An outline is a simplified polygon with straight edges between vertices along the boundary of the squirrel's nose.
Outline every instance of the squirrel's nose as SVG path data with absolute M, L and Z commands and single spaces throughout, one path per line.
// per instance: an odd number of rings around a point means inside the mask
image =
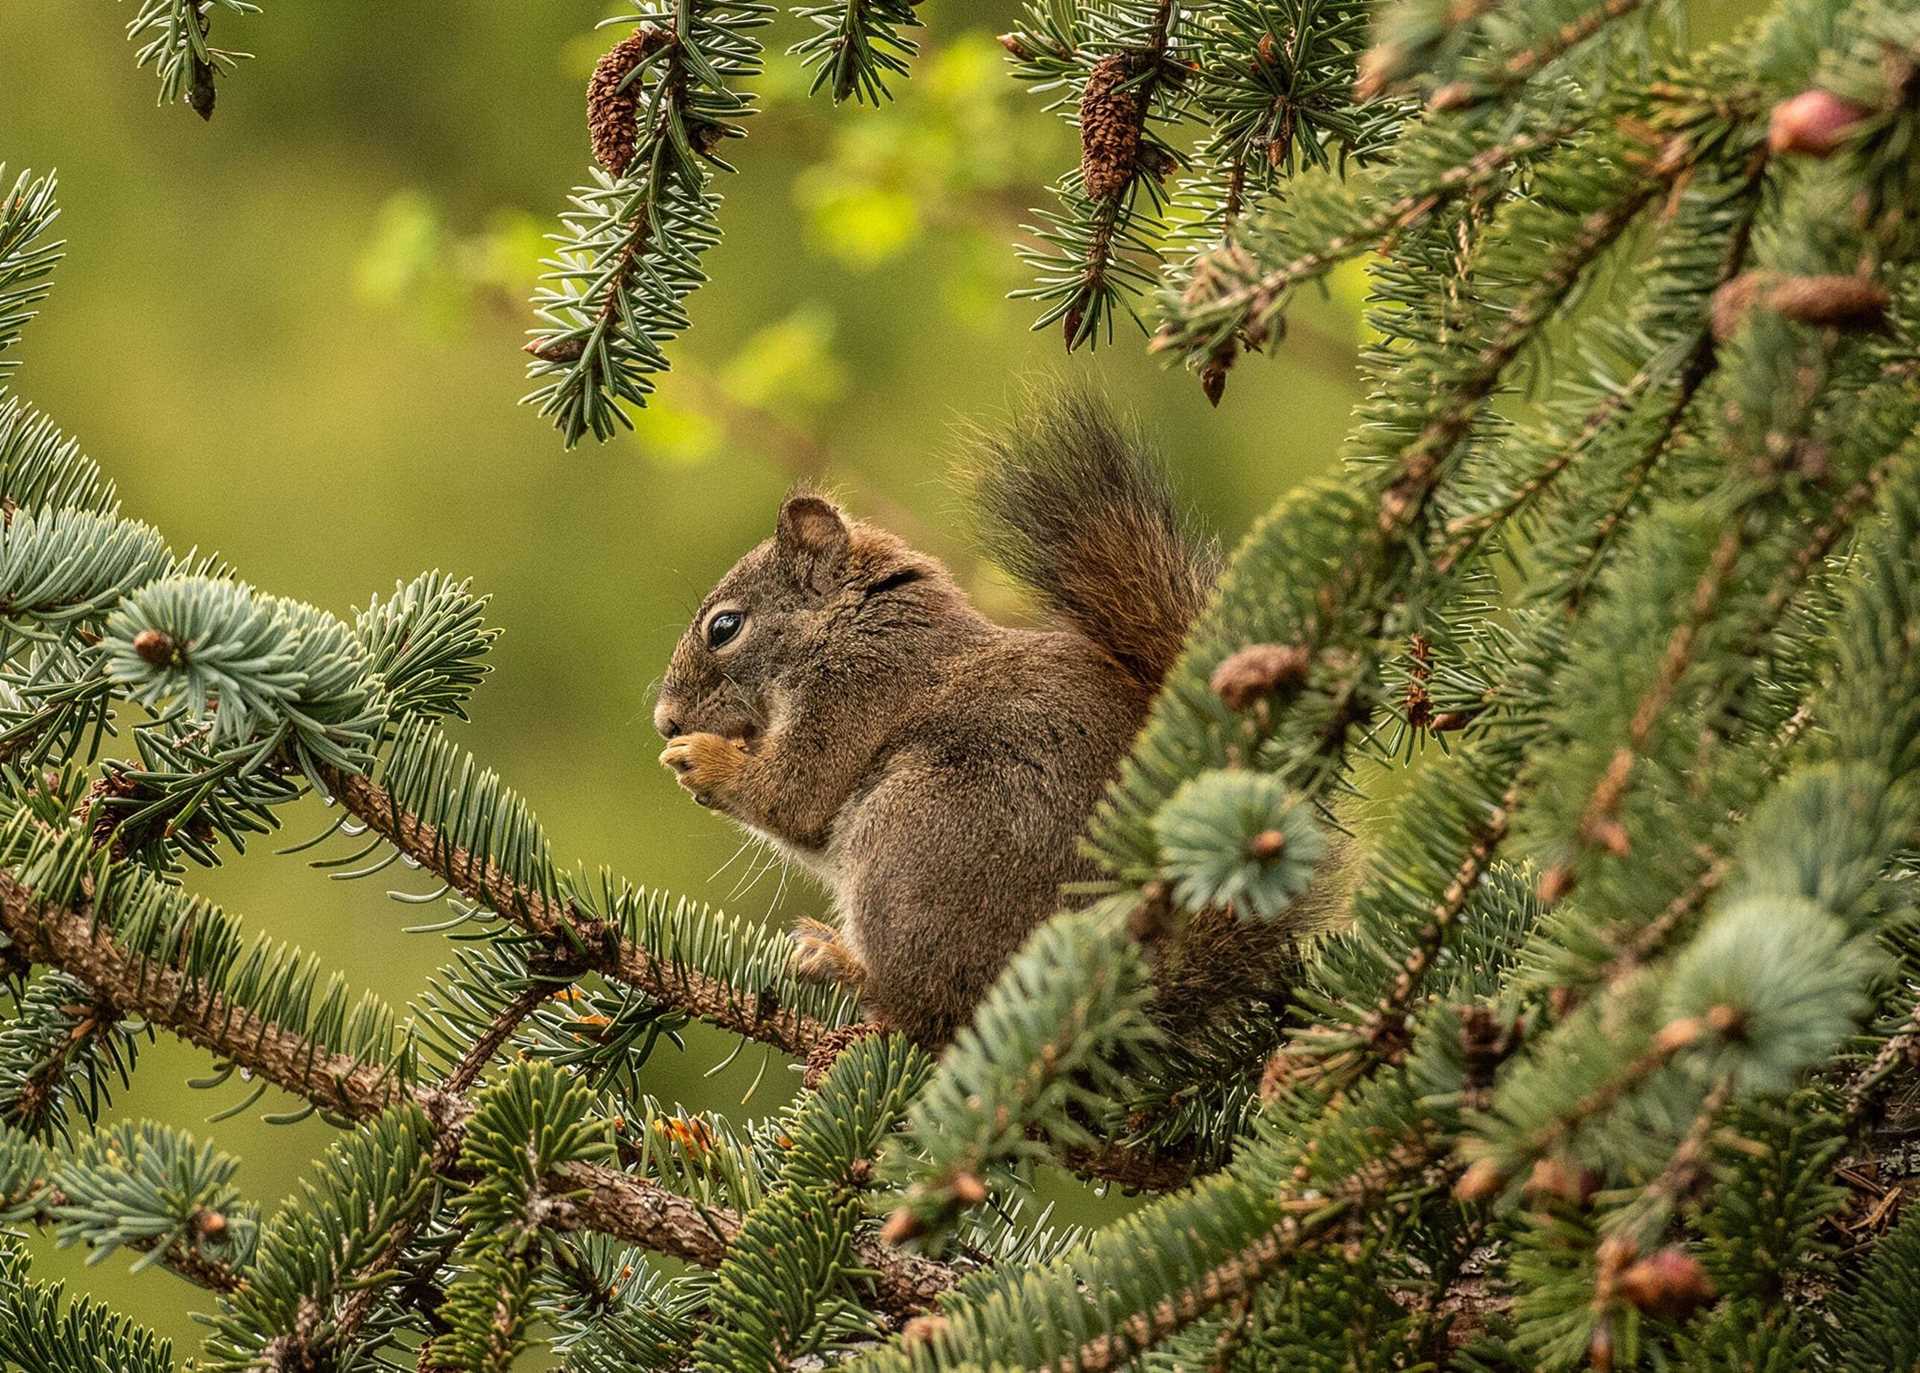
M 665 738 L 670 740 L 685 732 L 681 721 L 673 715 L 673 703 L 663 698 L 657 705 L 653 715 L 653 721 L 658 732 Z

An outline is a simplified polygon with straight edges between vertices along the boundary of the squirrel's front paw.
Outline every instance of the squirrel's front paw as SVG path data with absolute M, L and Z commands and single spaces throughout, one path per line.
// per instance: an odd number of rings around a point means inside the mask
M 710 733 L 691 733 L 674 738 L 658 757 L 661 764 L 677 774 L 680 785 L 692 793 L 699 805 L 710 806 L 723 799 L 746 765 L 748 754 L 744 742 Z
M 850 988 L 857 988 L 865 981 L 866 969 L 858 956 L 845 942 L 841 932 L 830 924 L 810 918 L 800 918 L 788 934 L 794 946 L 788 966 L 795 975 L 804 979 L 837 983 Z

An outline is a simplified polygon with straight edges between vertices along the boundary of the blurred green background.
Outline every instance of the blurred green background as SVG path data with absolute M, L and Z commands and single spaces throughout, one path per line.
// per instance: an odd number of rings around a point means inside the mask
M 780 493 L 797 475 L 816 473 L 853 505 L 953 560 L 998 611 L 1019 613 L 1009 591 L 969 554 L 947 477 L 961 421 L 992 420 L 1024 379 L 1052 368 L 1095 378 L 1140 412 L 1195 506 L 1232 539 L 1285 488 L 1333 460 L 1356 392 L 1357 277 L 1304 304 L 1276 357 L 1243 361 L 1216 413 L 1191 377 L 1146 357 L 1139 335 L 1066 361 L 1054 330 L 1034 335 L 1011 242 L 1047 183 L 1078 156 L 1072 132 L 1006 76 L 994 34 L 1012 25 L 1012 4 L 951 0 L 931 5 L 916 74 L 881 111 L 806 98 L 807 75 L 779 52 L 799 34 L 787 19 L 769 33 L 770 70 L 721 215 L 725 233 L 657 401 L 632 436 L 572 453 L 526 408 L 521 345 L 542 236 L 586 162 L 583 79 L 615 34 L 594 32 L 606 0 L 466 0 L 461 4 L 279 4 L 250 21 L 216 15 L 216 42 L 259 54 L 223 83 L 210 126 L 180 106 L 161 109 L 122 32 L 132 5 L 9 0 L 0 3 L 0 159 L 60 173 L 68 256 L 42 318 L 27 331 L 16 389 L 57 418 L 119 482 L 128 513 L 157 524 L 179 548 L 219 549 L 252 583 L 342 613 L 430 566 L 473 577 L 506 632 L 463 739 L 534 802 L 564 860 L 592 863 L 760 917 L 818 910 L 816 891 L 735 854 L 737 834 L 686 800 L 655 762 L 650 689 L 690 609 L 738 554 L 769 531 Z M 404 1006 L 449 953 L 444 937 L 401 932 L 422 914 L 383 897 L 409 878 L 398 866 L 365 883 L 336 883 L 260 843 L 222 869 L 189 878 L 256 926 L 316 952 L 353 982 Z M 321 1123 L 268 1127 L 254 1112 L 208 1125 L 243 1089 L 189 1090 L 207 1058 L 164 1037 L 112 1110 L 191 1127 L 242 1158 L 241 1188 L 270 1208 L 287 1194 L 331 1133 Z M 656 1095 L 740 1113 L 774 1110 L 797 1079 L 754 1049 L 709 1079 L 730 1044 L 696 1033 L 684 1055 L 664 1048 L 647 1070 Z M 158 1270 L 129 1277 L 124 1254 L 92 1269 L 40 1242 L 37 1272 L 61 1273 L 194 1350 L 204 1296 Z M 318 832 L 317 805 L 291 816 L 288 842 Z

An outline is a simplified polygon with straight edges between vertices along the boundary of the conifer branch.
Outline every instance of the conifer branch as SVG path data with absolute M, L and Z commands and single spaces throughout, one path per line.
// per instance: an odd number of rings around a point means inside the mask
M 1558 147 L 1580 131 L 1585 119 L 1565 119 L 1549 127 L 1474 147 L 1466 158 L 1425 177 L 1381 207 L 1364 207 L 1358 197 L 1336 199 L 1331 209 L 1337 225 L 1306 249 L 1268 270 L 1244 247 L 1230 247 L 1196 260 L 1190 284 L 1180 298 L 1169 301 L 1165 320 L 1152 341 L 1154 351 L 1179 351 L 1193 356 L 1199 349 L 1213 350 L 1220 341 L 1238 334 L 1257 343 L 1271 335 L 1273 322 L 1296 287 L 1328 273 L 1336 266 L 1414 228 L 1445 205 L 1501 179 L 1513 165 Z
M 794 6 L 793 16 L 814 26 L 817 31 L 787 50 L 801 59 L 804 66 L 816 68 L 809 94 L 827 87 L 836 105 L 850 98 L 877 106 L 891 98 L 887 77 L 907 75 L 908 61 L 918 49 L 901 31 L 921 27 L 914 0 L 838 0 L 834 3 Z
M 622 1238 L 705 1267 L 717 1267 L 738 1235 L 743 1221 L 737 1212 L 696 1202 L 603 1165 L 579 1164 L 563 1168 L 560 1179 L 570 1196 L 557 1197 L 548 1210 L 547 1223 L 560 1230 L 590 1230 Z M 874 1239 L 856 1238 L 851 1252 L 862 1267 L 873 1270 L 878 1306 L 889 1315 L 903 1319 L 932 1309 L 940 1294 L 954 1285 L 959 1275 L 948 1266 Z
M 1392 1062 L 1403 1049 L 1409 1020 L 1417 1006 L 1420 993 L 1455 924 L 1465 912 L 1471 898 L 1509 832 L 1511 815 L 1520 800 L 1520 786 L 1517 782 L 1510 787 L 1473 836 L 1453 878 L 1430 913 L 1430 919 L 1413 935 L 1412 946 L 1387 993 L 1358 1026 L 1369 1063 Z
M 161 85 L 158 101 L 162 105 L 184 101 L 204 120 L 211 120 L 216 102 L 216 78 L 226 75 L 251 54 L 218 48 L 211 44 L 212 18 L 218 10 L 239 18 L 258 14 L 261 7 L 246 0 L 141 0 L 141 8 L 127 27 L 129 40 L 139 44 L 137 62 L 140 67 L 153 67 Z
M 1844 1102 L 1846 1116 L 1850 1122 L 1864 1121 L 1875 1111 L 1886 1094 L 1899 1083 L 1900 1069 L 1920 1070 L 1920 1001 L 1916 1001 L 1911 1011 L 1899 1028 L 1883 1042 L 1872 1058 L 1847 1085 Z
M 1381 532 L 1390 535 L 1404 528 L 1420 514 L 1437 480 L 1444 459 L 1464 437 L 1480 406 L 1514 358 L 1595 258 L 1621 236 L 1660 190 L 1662 181 L 1678 176 L 1688 163 L 1683 148 L 1670 147 L 1654 177 L 1636 180 L 1620 197 L 1584 218 L 1578 231 L 1547 263 L 1538 282 L 1509 314 L 1501 328 L 1475 356 L 1470 370 L 1398 461 L 1398 473 L 1381 494 L 1379 516 Z
M 1076 1352 L 1044 1366 L 1048 1373 L 1104 1373 L 1130 1365 L 1139 1355 L 1222 1306 L 1245 1297 L 1282 1266 L 1298 1260 L 1305 1253 L 1339 1239 L 1342 1223 L 1439 1164 L 1439 1155 L 1429 1142 L 1402 1141 L 1383 1149 L 1376 1163 L 1321 1193 L 1290 1192 L 1273 1203 L 1280 1218 L 1242 1248 L 1217 1263 L 1184 1288 L 1117 1323 L 1112 1329 L 1081 1344 Z
M 1451 82 L 1434 91 L 1428 101 L 1429 108 L 1437 112 L 1463 110 L 1510 91 L 1532 79 L 1541 69 L 1599 33 L 1606 25 L 1640 9 L 1645 0 L 1602 0 L 1524 48 L 1497 56 L 1488 75 Z
M 34 308 L 51 290 L 50 275 L 63 253 L 62 242 L 42 242 L 42 237 L 57 218 L 56 179 L 50 174 L 35 179 L 30 170 L 22 170 L 9 187 L 0 192 L 0 354 L 19 341 L 21 328 L 34 317 Z M 11 428 L 16 421 L 18 402 L 8 397 L 0 411 L 0 452 L 10 446 Z M 19 366 L 15 359 L 0 358 L 0 381 Z M 0 187 L 6 187 L 4 163 L 0 163 Z
M 719 200 L 708 188 L 712 169 L 732 170 L 717 152 L 722 141 L 744 133 L 738 122 L 754 110 L 735 85 L 759 73 L 761 48 L 751 31 L 768 23 L 772 7 L 756 0 L 634 0 L 636 32 L 601 59 L 591 87 L 588 112 L 598 161 L 592 185 L 576 188 L 555 255 L 534 302 L 541 325 L 526 347 L 536 388 L 523 399 L 552 420 L 570 448 L 589 432 L 603 442 L 631 423 L 622 404 L 644 405 L 656 374 L 669 366 L 660 344 L 690 324 L 681 301 L 704 280 L 698 258 L 719 239 L 715 221 Z
M 510 879 L 487 858 L 446 842 L 433 825 L 402 809 L 382 785 L 361 775 L 335 772 L 326 778 L 331 793 L 345 808 L 408 857 L 470 897 L 544 942 L 563 960 L 576 960 L 649 996 L 733 1032 L 804 1057 L 830 1028 L 816 1018 L 764 1003 L 757 994 L 744 996 L 717 980 L 666 960 L 625 938 L 605 922 L 569 902 L 557 902 Z
M 153 965 L 117 944 L 90 911 L 52 907 L 8 873 L 0 872 L 0 929 L 33 960 L 50 963 L 89 986 L 122 1016 L 137 1016 L 174 1033 L 341 1117 L 358 1118 L 375 1114 L 402 1098 L 406 1089 L 393 1064 L 379 1064 L 324 1050 L 310 1038 L 289 1032 L 254 1011 L 237 1006 L 177 970 Z
M 199 1246 L 177 1238 L 161 1240 L 138 1238 L 122 1241 L 124 1247 L 136 1253 L 150 1255 L 154 1261 L 187 1282 L 211 1292 L 230 1293 L 241 1290 L 245 1277 L 231 1264 L 208 1254 Z M 44 1181 L 25 1196 L 10 1196 L 0 1193 L 0 1209 L 12 1222 L 33 1224 L 36 1228 L 58 1227 L 74 1208 L 73 1199 L 51 1181 Z M 203 1233 L 227 1225 L 226 1217 L 207 1213 L 202 1219 Z

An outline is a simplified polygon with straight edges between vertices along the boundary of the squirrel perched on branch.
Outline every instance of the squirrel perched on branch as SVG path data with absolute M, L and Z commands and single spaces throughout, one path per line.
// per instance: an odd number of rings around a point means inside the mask
M 973 493 L 986 548 L 1064 624 L 1059 630 L 1003 628 L 981 614 L 942 563 L 813 494 L 795 494 L 781 506 L 774 535 L 746 554 L 709 593 L 672 655 L 653 719 L 669 742 L 659 759 L 691 794 L 794 857 L 831 892 L 839 923 L 805 920 L 794 930 L 796 971 L 847 984 L 877 1021 L 933 1047 L 952 1037 L 1034 926 L 1061 906 L 1061 885 L 1099 875 L 1076 843 L 1220 572 L 1215 545 L 1190 531 L 1159 468 L 1094 400 L 1075 394 L 1052 401 L 985 446 Z

